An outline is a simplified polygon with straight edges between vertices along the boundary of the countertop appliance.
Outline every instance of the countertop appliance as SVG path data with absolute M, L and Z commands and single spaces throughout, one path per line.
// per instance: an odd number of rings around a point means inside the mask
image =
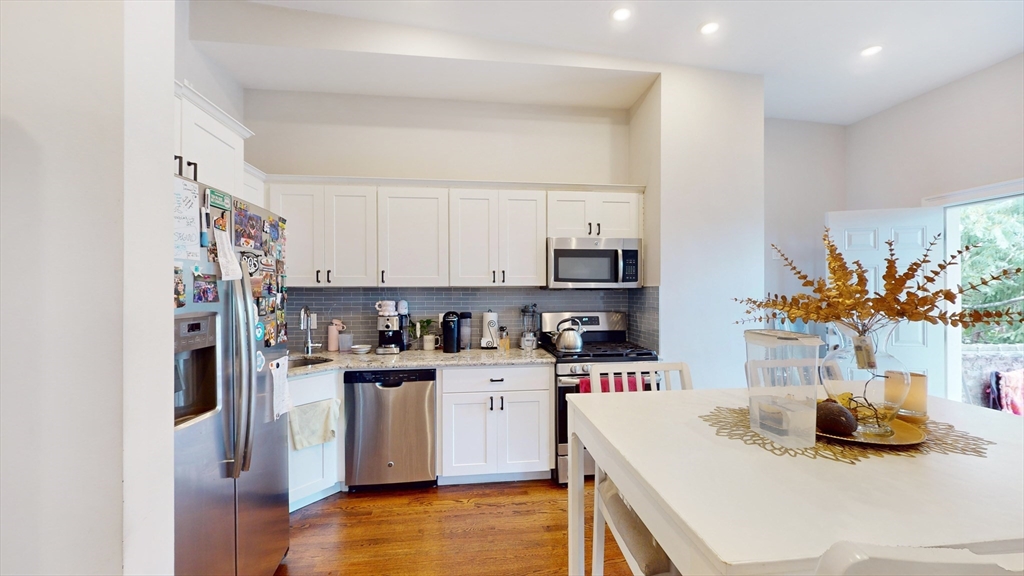
M 458 312 L 450 311 L 444 314 L 441 321 L 443 353 L 457 353 L 459 350 L 460 328 L 460 315 Z
M 349 371 L 344 372 L 346 433 L 346 483 L 349 487 L 417 482 L 436 482 L 435 421 L 435 392 L 436 370 L 432 369 Z
M 378 347 L 397 347 L 400 351 L 404 351 L 408 348 L 406 342 L 407 322 L 403 332 L 402 317 L 398 315 L 390 316 L 377 316 L 378 342 Z
M 283 242 L 284 218 L 187 179 L 174 176 L 176 226 L 205 226 L 207 203 L 211 209 L 205 238 L 175 230 L 175 355 L 174 430 L 175 452 L 175 570 L 177 574 L 231 575 L 241 574 L 272 575 L 289 548 L 287 413 L 275 420 L 272 404 L 273 390 L 269 366 L 286 355 Z M 231 252 L 240 260 L 241 280 L 221 281 L 219 258 Z M 213 227 L 222 227 L 227 246 L 217 243 Z
M 547 238 L 547 288 L 578 288 L 589 289 L 634 288 L 642 287 L 643 273 L 641 239 L 605 238 Z
M 587 378 L 592 364 L 603 362 L 649 362 L 658 360 L 657 352 L 627 341 L 627 314 L 622 312 L 559 312 L 541 314 L 541 332 L 539 336 L 539 345 L 555 357 L 555 379 L 556 401 L 555 420 L 556 442 L 556 469 L 552 473 L 553 479 L 562 484 L 567 483 L 568 469 L 567 394 L 578 393 L 581 378 Z M 551 335 L 559 325 L 569 319 L 573 319 L 587 330 L 582 335 L 583 345 L 581 350 L 576 352 L 559 351 Z M 593 475 L 593 460 L 585 450 L 584 459 L 585 473 Z

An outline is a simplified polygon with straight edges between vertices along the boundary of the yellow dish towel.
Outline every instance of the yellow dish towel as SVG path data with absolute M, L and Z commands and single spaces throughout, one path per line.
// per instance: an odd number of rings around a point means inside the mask
M 340 399 L 329 399 L 293 407 L 289 415 L 289 424 L 293 446 L 298 450 L 328 442 L 336 439 L 341 401 Z

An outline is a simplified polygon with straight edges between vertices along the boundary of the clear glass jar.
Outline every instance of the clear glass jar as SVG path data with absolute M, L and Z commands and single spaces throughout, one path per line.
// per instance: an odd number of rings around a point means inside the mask
M 467 350 L 471 349 L 472 331 L 472 313 L 468 312 L 461 312 L 459 322 L 459 346 L 461 350 Z
M 499 350 L 503 353 L 508 353 L 510 350 L 510 339 L 508 331 L 506 326 L 500 326 L 498 333 L 498 346 Z
M 830 398 L 851 410 L 858 423 L 857 434 L 881 436 L 889 436 L 893 434 L 890 424 L 903 404 L 910 388 L 911 378 L 904 364 L 888 352 L 888 346 L 898 323 L 887 324 L 864 334 L 844 324 L 832 323 L 841 338 L 841 345 L 828 353 L 822 361 L 821 380 Z

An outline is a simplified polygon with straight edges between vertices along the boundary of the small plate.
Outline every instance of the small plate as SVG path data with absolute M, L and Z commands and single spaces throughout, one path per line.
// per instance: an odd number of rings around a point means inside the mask
M 871 435 L 866 435 L 856 432 L 851 436 L 842 436 L 827 434 L 817 431 L 817 435 L 829 438 L 848 442 L 873 445 L 904 446 L 919 444 L 926 439 L 926 433 L 922 429 L 901 420 L 895 419 L 889 424 L 895 434 L 886 437 Z

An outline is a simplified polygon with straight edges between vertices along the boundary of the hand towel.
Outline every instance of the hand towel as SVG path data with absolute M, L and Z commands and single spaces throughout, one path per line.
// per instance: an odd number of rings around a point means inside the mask
M 293 446 L 298 450 L 328 442 L 336 439 L 341 401 L 340 399 L 329 399 L 293 407 L 289 416 L 289 424 Z
M 999 385 L 1000 403 L 1002 407 L 1002 411 L 1020 415 L 1024 414 L 1024 369 L 1007 372 L 999 372 Z

